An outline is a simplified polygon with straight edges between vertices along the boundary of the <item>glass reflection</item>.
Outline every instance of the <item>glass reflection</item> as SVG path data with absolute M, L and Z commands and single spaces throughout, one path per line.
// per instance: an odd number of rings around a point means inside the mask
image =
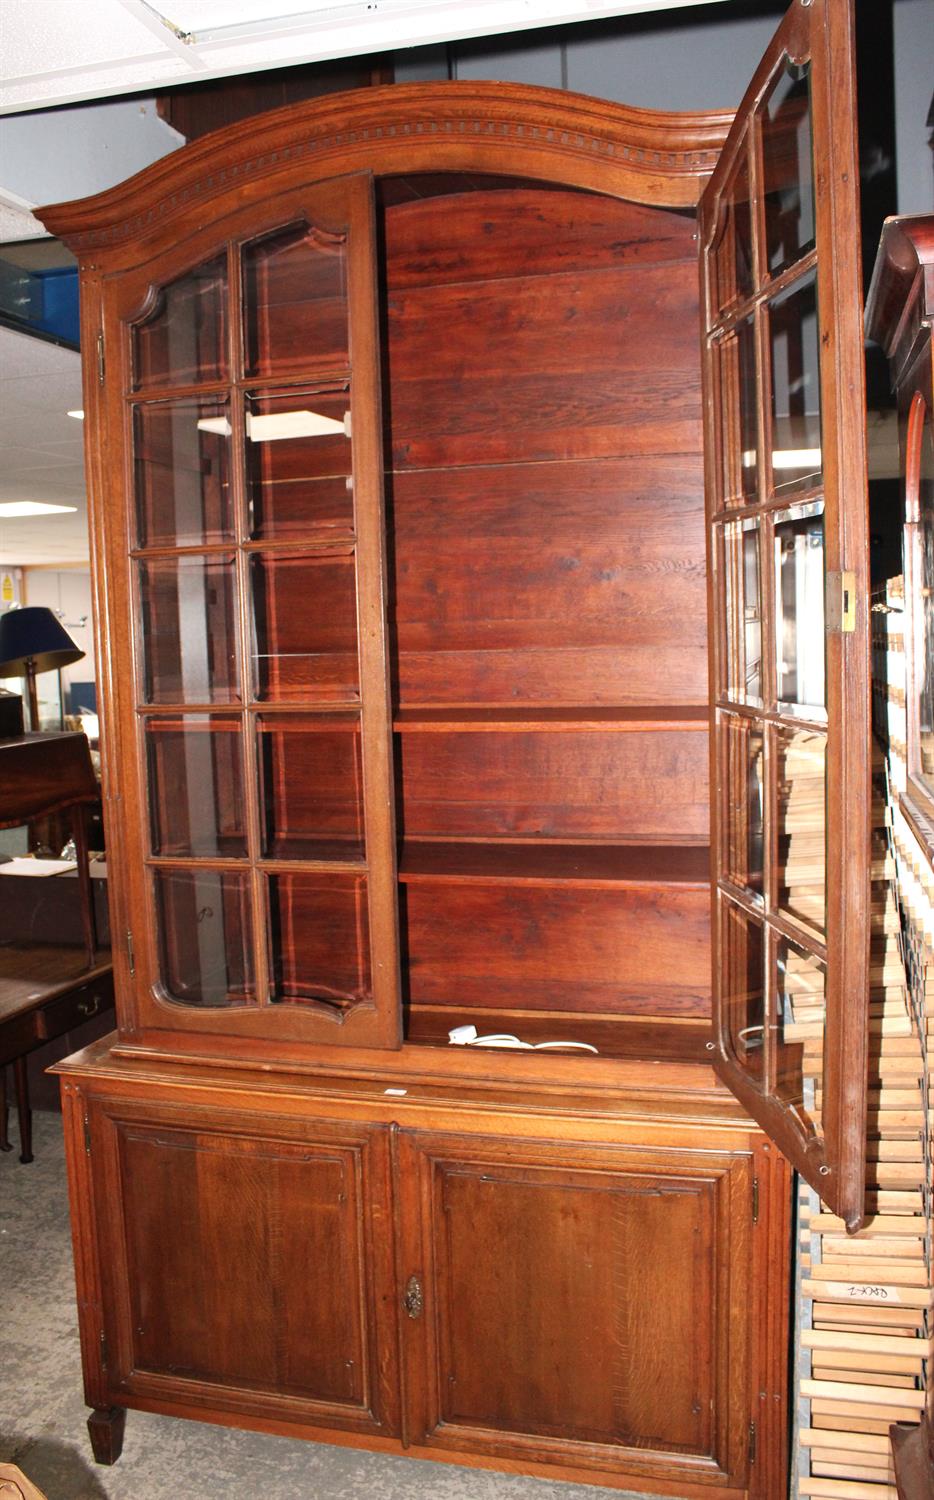
M 349 345 L 346 273 L 346 236 L 302 223 L 286 228 L 245 247 L 243 255 L 247 374 L 269 376 L 306 373 L 310 365 L 328 360 L 339 366 L 347 366 Z
M 268 877 L 268 915 L 274 1001 L 294 1004 L 320 1002 L 334 1007 L 339 1012 L 368 999 L 371 991 L 366 877 L 360 876 L 300 873 L 275 875 Z
M 227 286 L 226 258 L 218 257 L 159 290 L 153 311 L 147 319 L 132 330 L 134 389 L 143 390 L 159 386 L 201 383 L 224 378 L 227 368 Z
M 726 690 L 730 701 L 756 706 L 762 705 L 761 641 L 761 600 L 759 558 L 759 521 L 727 523 L 724 529 L 724 570 L 727 619 L 727 675 Z
M 776 785 L 776 900 L 779 910 L 804 922 L 823 935 L 826 921 L 826 737 L 822 732 L 781 725 L 775 728 Z
M 354 553 L 350 550 L 304 554 L 258 554 L 251 562 L 254 620 L 256 697 L 275 702 L 292 702 L 306 699 L 344 701 L 359 700 L 359 680 Z
M 233 558 L 207 558 L 183 556 L 169 560 L 151 560 L 138 563 L 144 661 L 144 689 L 146 702 L 182 704 L 237 701 L 236 621 L 235 614 L 235 564 Z
M 724 813 L 724 833 L 721 859 L 725 877 L 761 900 L 763 888 L 764 850 L 764 737 L 762 729 L 752 721 L 724 714 L 721 720 L 721 753 L 723 757 Z
M 815 229 L 811 113 L 808 68 L 800 68 L 786 60 L 786 66 L 773 85 L 766 99 L 762 117 L 762 137 L 766 242 L 766 254 L 769 271 L 778 273 L 813 248 Z
M 299 538 L 320 532 L 353 531 L 354 507 L 349 420 L 349 394 L 345 389 L 335 392 L 291 392 L 287 395 L 252 395 L 247 398 L 245 426 L 248 497 L 251 536 L 280 539 Z
M 817 1092 L 817 1080 L 822 1072 L 826 1009 L 826 973 L 824 964 L 805 949 L 783 937 L 775 937 L 773 1033 L 775 1050 L 775 1095 L 793 1109 L 808 1134 L 820 1134 Z
M 774 530 L 774 571 L 776 692 L 779 705 L 790 712 L 823 720 L 825 716 L 825 656 L 824 603 L 825 587 L 823 502 L 776 514 Z
M 217 715 L 187 715 L 183 717 L 148 717 L 145 724 L 153 855 L 179 857 L 243 857 L 247 854 L 243 817 L 243 785 L 240 718 Z
M 719 309 L 724 309 L 736 300 L 741 300 L 750 295 L 753 289 L 752 224 L 746 142 L 740 148 L 738 163 L 723 195 L 721 211 L 723 216 L 721 235 L 714 254 L 717 287 L 716 293 Z
M 260 777 L 260 801 L 263 812 L 263 854 L 276 859 L 356 860 L 364 857 L 364 829 L 360 716 L 329 715 L 320 719 L 293 715 L 263 715 L 258 721 L 258 762 Z
M 787 485 L 819 482 L 822 467 L 819 340 L 816 274 L 812 273 L 775 298 L 768 306 L 768 320 L 771 369 L 771 406 L 772 426 L 770 456 L 774 487 L 778 489 Z
M 762 924 L 736 907 L 721 895 L 721 993 L 723 997 L 727 1044 L 734 1059 L 752 1081 L 760 1085 L 764 1082 L 765 1030 L 764 959 L 764 937 Z
M 721 433 L 720 450 L 721 475 L 720 480 L 721 497 L 726 506 L 754 502 L 758 496 L 757 439 L 757 389 L 754 324 L 751 318 L 742 319 L 717 345 L 718 372 L 720 385 L 719 406 L 725 426 Z
M 193 868 L 188 870 L 157 870 L 154 874 L 161 985 L 167 997 L 185 1005 L 228 1006 L 255 1004 L 255 993 L 251 954 L 251 906 L 248 877 L 242 873 Z
M 180 546 L 231 540 L 232 518 L 229 466 L 230 426 L 227 402 L 215 399 L 162 402 L 136 408 L 133 413 L 134 455 L 139 546 Z

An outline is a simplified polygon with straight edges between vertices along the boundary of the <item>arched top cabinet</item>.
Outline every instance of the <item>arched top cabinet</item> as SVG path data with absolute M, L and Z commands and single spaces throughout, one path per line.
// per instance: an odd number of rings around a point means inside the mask
M 661 115 L 549 90 L 489 83 L 383 87 L 275 112 L 203 139 L 103 195 L 41 215 L 79 255 L 112 883 L 117 913 L 121 1048 L 323 1069 L 410 1067 L 413 1076 L 597 1089 L 637 1077 L 645 1057 L 671 1065 L 674 1087 L 716 1065 L 749 1111 L 850 1222 L 861 1215 L 868 935 L 868 665 L 855 146 L 841 123 L 853 117 L 849 7 L 797 0 L 735 115 Z M 449 1031 L 471 1026 L 550 1046 L 532 1057 L 449 1045 Z

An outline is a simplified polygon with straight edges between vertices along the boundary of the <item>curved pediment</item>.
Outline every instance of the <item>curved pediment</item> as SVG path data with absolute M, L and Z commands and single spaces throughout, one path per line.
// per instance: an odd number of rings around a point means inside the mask
M 239 204 L 268 191 L 277 178 L 283 187 L 368 168 L 380 176 L 412 172 L 481 172 L 558 182 L 660 206 L 693 207 L 714 166 L 733 116 L 725 114 L 677 114 L 636 109 L 557 90 L 514 84 L 442 82 L 365 89 L 271 112 L 206 137 L 164 158 L 121 185 L 93 197 L 47 207 L 38 213 L 46 227 L 84 257 L 95 251 L 113 251 L 119 264 L 121 247 L 158 240 L 164 234 L 174 239 L 201 226 L 209 205 L 234 193 Z

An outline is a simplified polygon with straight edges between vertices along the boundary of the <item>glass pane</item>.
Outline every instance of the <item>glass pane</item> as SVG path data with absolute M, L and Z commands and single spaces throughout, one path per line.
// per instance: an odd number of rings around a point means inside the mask
M 826 736 L 819 732 L 787 726 L 775 726 L 775 745 L 777 793 L 776 818 L 776 904 L 781 911 L 807 923 L 822 935 L 826 918 L 826 795 L 825 772 Z
M 761 600 L 759 558 L 759 523 L 752 520 L 724 525 L 724 577 L 727 618 L 726 640 L 727 650 L 725 691 L 730 701 L 757 706 L 762 704 L 761 640 Z
M 193 545 L 231 540 L 233 527 L 229 469 L 229 409 L 226 401 L 191 399 L 137 407 L 133 412 L 134 440 L 134 462 L 139 546 Z
M 750 295 L 753 289 L 752 226 L 746 145 L 745 141 L 741 148 L 737 167 L 724 194 L 721 212 L 723 216 L 721 237 L 714 253 L 717 303 L 721 310 Z
M 919 652 L 914 668 L 915 680 L 919 688 L 919 720 L 920 740 L 917 770 L 934 795 L 934 423 L 929 412 L 921 433 L 921 448 L 918 475 L 918 534 L 920 542 L 920 596 L 911 606 L 921 610 Z
M 322 393 L 297 391 L 284 395 L 248 397 L 246 417 L 246 463 L 251 535 L 258 537 L 297 538 L 318 532 L 353 531 L 354 519 L 351 450 L 349 431 L 349 396 L 346 390 Z
M 152 853 L 159 856 L 244 857 L 247 851 L 243 819 L 243 784 L 241 730 L 239 717 L 194 715 L 170 718 L 148 718 L 144 726 L 149 771 Z
M 141 562 L 138 566 L 144 652 L 144 690 L 146 702 L 163 703 L 233 702 L 238 700 L 236 653 L 235 566 L 233 558 L 204 558 L 186 556 L 175 559 Z
M 763 890 L 764 770 L 764 738 L 762 728 L 749 720 L 723 714 L 720 727 L 724 800 L 724 826 L 721 860 L 724 877 L 761 898 Z
M 772 418 L 771 463 L 775 489 L 790 484 L 818 485 L 821 473 L 821 432 L 819 342 L 816 276 L 812 274 L 770 303 L 768 313 L 772 392 L 771 396 Z
M 786 66 L 773 85 L 766 99 L 762 119 L 762 134 L 767 265 L 774 274 L 790 265 L 813 247 L 815 230 L 809 72 L 786 61 Z
M 725 426 L 721 436 L 721 492 L 725 504 L 754 502 L 758 497 L 757 440 L 757 388 L 754 323 L 750 317 L 740 321 L 732 332 L 723 339 L 719 347 L 718 360 L 721 386 L 720 405 Z
M 349 357 L 347 290 L 346 285 L 346 236 L 299 223 L 246 247 L 243 253 L 247 374 L 271 376 L 306 373 L 310 366 L 326 362 L 345 367 Z
M 339 1011 L 369 998 L 371 991 L 366 879 L 362 876 L 296 873 L 268 877 L 269 925 L 274 1000 L 288 1003 L 327 1002 Z
M 152 314 L 132 330 L 134 387 L 139 390 L 165 385 L 205 383 L 224 378 L 227 368 L 227 277 L 225 257 L 221 256 L 160 289 Z
M 194 869 L 154 872 L 161 981 L 165 995 L 186 1005 L 223 1006 L 255 1004 L 255 989 L 250 952 L 252 942 L 248 877 L 241 873 Z
M 776 691 L 779 704 L 789 712 L 821 720 L 825 719 L 824 548 L 824 522 L 822 501 L 776 515 L 774 531 L 774 560 Z
M 255 627 L 255 674 L 257 698 L 273 701 L 348 700 L 360 698 L 356 632 L 355 569 L 353 553 L 296 555 L 263 554 L 252 561 L 252 578 Z
M 764 999 L 764 937 L 762 925 L 720 895 L 721 928 L 721 986 L 727 1043 L 735 1060 L 753 1082 L 764 1083 L 765 1004 Z
M 332 717 L 315 719 L 293 716 L 262 716 L 258 722 L 258 756 L 260 776 L 260 798 L 264 817 L 263 852 L 267 857 L 331 860 L 363 859 L 364 853 L 363 797 L 360 725 L 357 717 Z
M 826 971 L 823 963 L 798 945 L 777 935 L 773 991 L 774 996 L 775 1094 L 794 1110 L 808 1134 L 820 1134 L 817 1105 L 817 1080 L 822 1070 L 824 1036 L 826 1016 Z

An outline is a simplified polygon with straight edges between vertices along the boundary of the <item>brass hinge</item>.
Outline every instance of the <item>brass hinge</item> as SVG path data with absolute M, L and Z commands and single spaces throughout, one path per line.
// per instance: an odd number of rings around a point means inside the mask
M 127 945 L 127 955 L 130 977 L 135 976 L 135 960 L 133 935 L 132 930 L 128 928 L 126 933 Z
M 85 1115 L 83 1122 L 84 1141 L 85 1151 L 87 1155 L 91 1155 L 91 1135 L 89 1121 L 88 1117 Z
M 105 363 L 104 336 L 102 331 L 97 334 L 97 365 L 98 383 L 102 386 L 105 380 Z
M 755 1176 L 752 1181 L 752 1221 L 754 1225 L 758 1223 L 759 1219 L 759 1180 Z
M 108 1351 L 105 1331 L 101 1329 L 100 1336 L 100 1357 L 102 1367 L 106 1369 L 108 1364 Z
M 855 575 L 851 572 L 827 572 L 825 590 L 825 622 L 827 631 L 835 633 L 851 633 L 855 630 L 856 616 L 856 598 Z
M 757 1428 L 756 1424 L 753 1420 L 749 1425 L 748 1444 L 748 1460 L 750 1464 L 755 1464 L 757 1456 Z

